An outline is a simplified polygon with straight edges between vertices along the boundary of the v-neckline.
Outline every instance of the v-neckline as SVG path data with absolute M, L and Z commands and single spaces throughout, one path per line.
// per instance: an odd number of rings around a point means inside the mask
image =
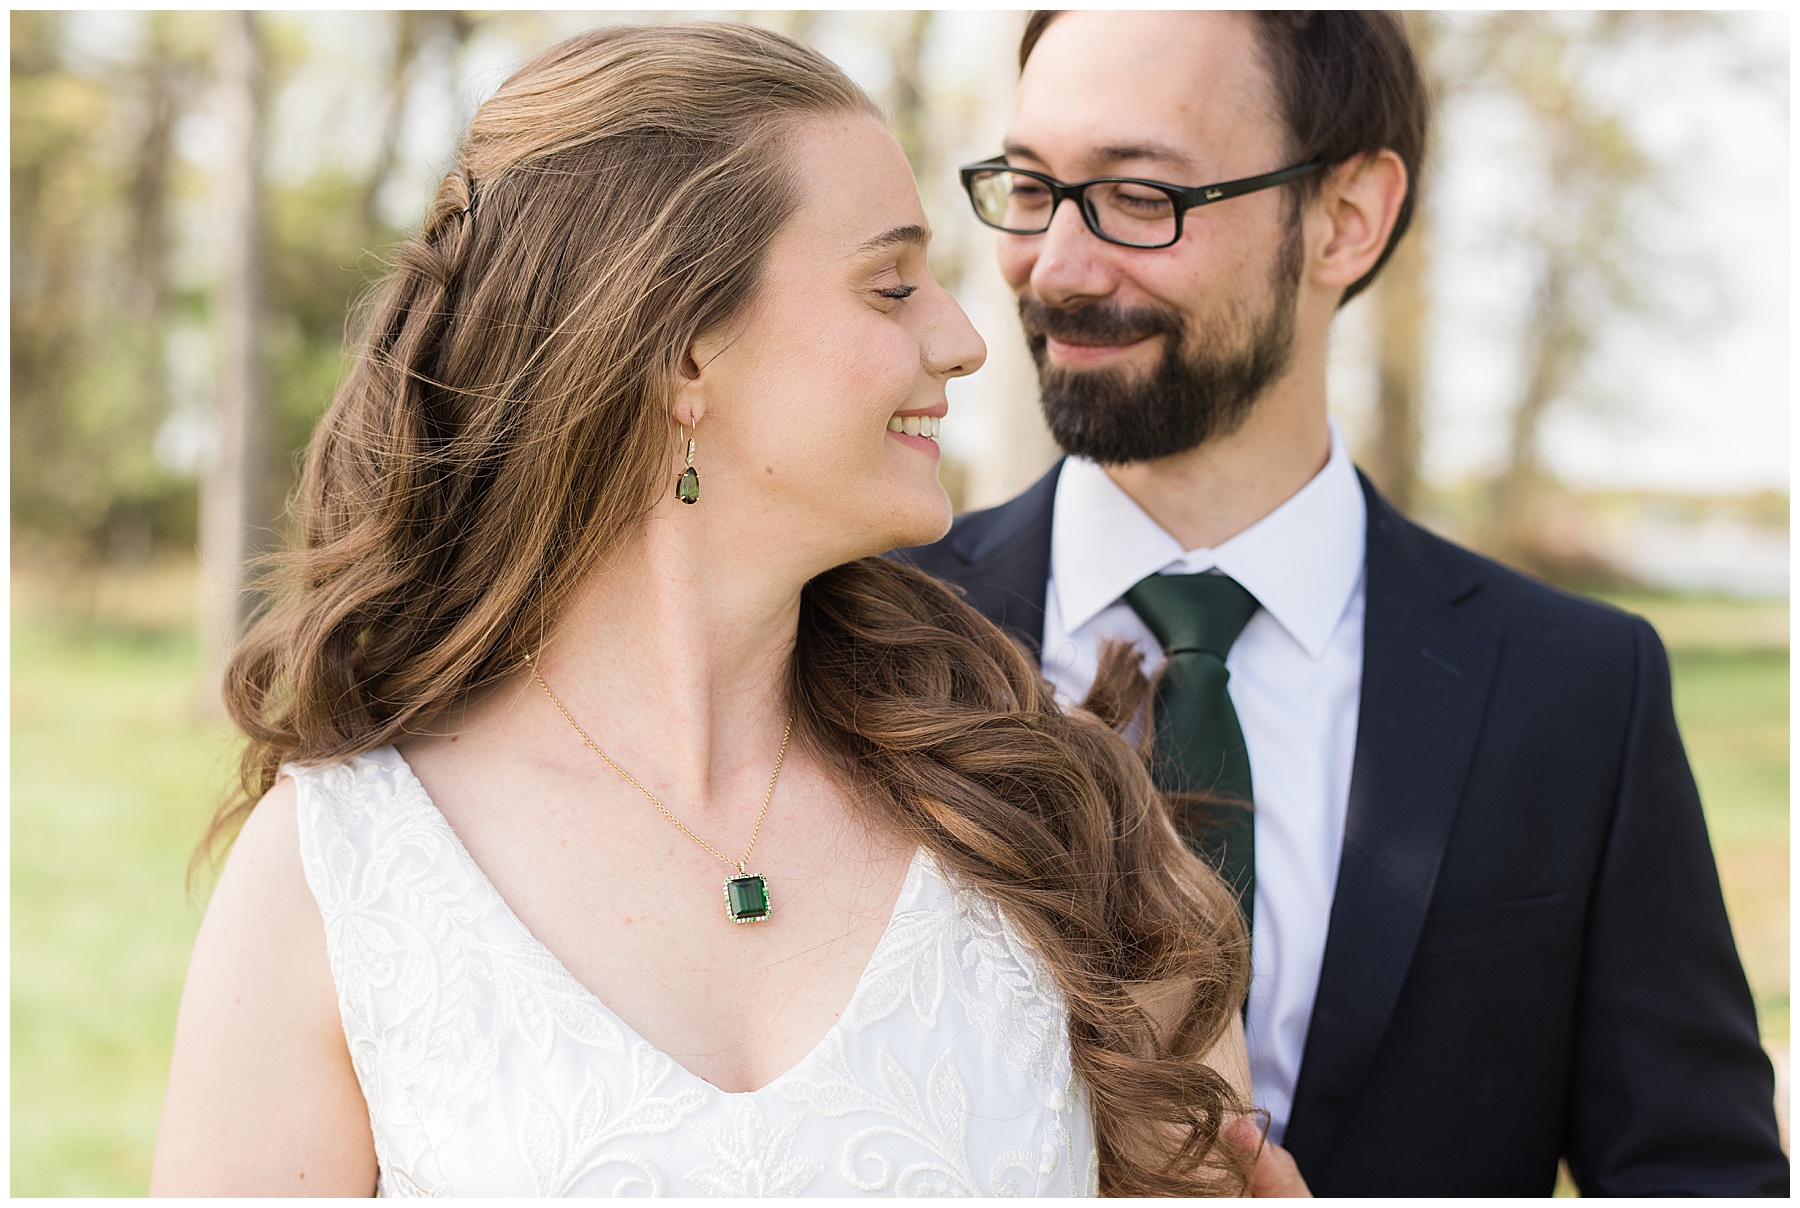
M 577 991 L 579 997 L 621 1030 L 628 1040 L 657 1054 L 681 1074 L 723 1096 L 747 1096 L 760 1094 L 795 1074 L 815 1058 L 850 1017 L 893 934 L 896 922 L 907 907 L 915 876 L 930 869 L 931 862 L 924 846 L 916 847 L 889 917 L 848 999 L 828 1030 L 797 1061 L 760 1086 L 747 1091 L 727 1091 L 706 1079 L 645 1038 L 579 978 L 526 925 L 481 868 L 398 747 L 389 746 L 408 785 L 448 838 L 456 858 L 464 864 L 478 886 L 488 892 L 528 945 Z

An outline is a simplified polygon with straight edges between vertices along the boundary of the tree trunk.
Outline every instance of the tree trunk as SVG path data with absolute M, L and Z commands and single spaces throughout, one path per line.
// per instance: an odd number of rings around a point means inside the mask
M 1411 224 L 1370 290 L 1373 309 L 1377 390 L 1375 423 L 1364 465 L 1376 485 L 1401 512 L 1414 515 L 1419 504 L 1423 428 L 1425 343 L 1430 314 L 1427 249 L 1430 206 L 1423 177 L 1410 182 L 1415 199 Z M 1454 90 L 1455 83 L 1445 78 L 1441 50 L 1441 19 L 1411 11 L 1402 17 L 1418 56 L 1430 76 L 1432 91 L 1440 98 Z
M 930 10 L 914 10 L 905 15 L 901 34 L 891 47 L 893 74 L 889 116 L 892 128 L 916 175 L 926 177 L 935 166 L 925 117 L 926 99 L 921 73 L 923 50 L 935 14 Z
M 453 126 L 465 127 L 471 114 L 467 110 L 468 100 L 458 86 L 458 62 L 482 18 L 461 10 L 401 10 L 386 15 L 394 43 L 385 81 L 386 104 L 375 163 L 364 183 L 360 209 L 365 242 L 376 243 L 390 227 L 381 217 L 381 194 L 401 162 L 403 137 L 413 92 L 422 72 L 428 73 L 431 56 L 443 53 L 448 110 L 455 115 Z
M 141 127 L 131 164 L 130 191 L 132 304 L 139 314 L 159 329 L 166 313 L 168 293 L 168 208 L 174 127 L 179 114 L 178 76 L 181 70 L 170 49 L 169 13 L 150 14 L 150 39 L 141 65 Z
M 1378 388 L 1375 431 L 1366 467 L 1375 484 L 1399 510 L 1410 515 L 1417 506 L 1421 456 L 1425 326 L 1429 311 L 1426 283 L 1423 222 L 1425 209 L 1417 206 L 1411 228 L 1396 247 L 1371 292 L 1375 313 Z
M 382 228 L 379 205 L 381 191 L 396 166 L 414 68 L 420 48 L 421 14 L 410 9 L 388 14 L 395 42 L 386 83 L 387 103 L 376 161 L 364 188 L 361 208 L 363 231 L 372 234 Z
M 1494 483 L 1489 523 L 1491 535 L 1487 543 L 1495 555 L 1531 571 L 1544 571 L 1538 505 L 1545 479 L 1540 454 L 1540 434 L 1545 415 L 1562 394 L 1572 367 L 1581 354 L 1584 338 L 1580 320 L 1571 310 L 1567 282 L 1572 270 L 1565 250 L 1550 247 L 1526 346 L 1527 371 L 1524 386 L 1509 418 L 1507 461 Z
M 220 708 L 220 679 L 226 659 L 243 632 L 255 604 L 246 579 L 246 564 L 266 543 L 273 511 L 267 498 L 270 460 L 260 349 L 263 256 L 261 186 L 263 52 L 254 13 L 225 13 L 217 53 L 219 115 L 229 149 L 220 181 L 220 275 L 212 303 L 219 356 L 216 449 L 201 484 L 200 642 L 203 655 L 202 705 L 213 710 Z

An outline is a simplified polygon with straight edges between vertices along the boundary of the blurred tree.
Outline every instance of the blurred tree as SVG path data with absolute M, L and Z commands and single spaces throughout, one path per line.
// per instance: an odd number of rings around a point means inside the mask
M 455 60 L 480 23 L 467 14 L 402 12 L 373 16 L 388 25 L 391 51 L 375 85 L 382 104 L 371 163 L 335 157 L 295 181 L 269 177 L 263 163 L 264 111 L 322 51 L 308 40 L 305 26 L 271 17 L 235 19 L 220 40 L 220 113 L 239 152 L 220 173 L 232 214 L 220 245 L 231 250 L 216 286 L 214 330 L 220 339 L 220 446 L 239 448 L 236 467 L 220 463 L 209 481 L 222 507 L 207 537 L 218 554 L 203 553 L 202 598 L 214 600 L 214 618 L 201 620 L 210 656 L 204 682 L 215 685 L 229 647 L 262 601 L 245 584 L 245 569 L 280 542 L 305 443 L 344 374 L 348 317 L 382 272 L 381 249 L 402 235 L 386 214 L 382 196 L 397 179 L 407 122 L 429 58 L 446 58 L 446 80 L 454 88 Z M 230 624 L 222 622 L 221 594 L 235 601 Z M 225 518 L 236 480 L 238 519 Z M 238 567 L 237 587 L 224 588 L 228 566 Z M 235 552 L 226 544 L 228 531 L 239 533 Z
M 934 14 L 931 10 L 913 10 L 895 15 L 899 28 L 887 44 L 892 66 L 892 79 L 886 105 L 892 130 L 913 168 L 916 177 L 927 179 L 936 165 L 927 111 L 928 88 L 921 76 L 924 48 L 932 26 Z
M 387 25 L 389 52 L 374 85 L 374 153 L 367 163 L 343 154 L 296 178 L 266 181 L 268 271 L 265 346 L 268 359 L 271 421 L 281 458 L 277 466 L 278 496 L 290 492 L 297 477 L 299 455 L 343 374 L 348 319 L 385 270 L 383 255 L 429 198 L 409 196 L 407 128 L 422 101 L 443 101 L 426 95 L 438 80 L 453 93 L 458 81 L 457 64 L 468 42 L 488 23 L 464 13 L 407 11 L 367 15 L 366 20 Z M 329 53 L 330 46 L 314 45 L 309 25 L 288 16 L 267 21 L 272 97 L 289 87 L 318 89 L 318 82 L 301 80 L 302 69 Z M 438 163 L 445 166 L 456 130 L 445 128 Z M 309 109 L 323 110 L 324 98 L 309 100 Z
M 1423 423 L 1426 323 L 1428 315 L 1425 209 L 1416 210 L 1412 225 L 1393 252 L 1369 294 L 1374 308 L 1375 356 L 1377 387 L 1374 433 L 1363 456 L 1364 467 L 1376 485 L 1398 510 L 1411 515 L 1419 502 Z
M 264 134 L 264 52 L 257 14 L 241 11 L 224 15 L 217 48 L 217 114 L 224 133 L 225 155 L 219 174 L 219 227 L 220 271 L 212 310 L 219 354 L 216 443 L 201 483 L 199 610 L 204 692 L 213 704 L 226 655 L 242 633 L 254 610 L 254 595 L 246 581 L 250 558 L 271 544 L 267 529 L 276 512 L 272 479 L 274 459 L 263 380 L 262 319 L 264 275 L 262 157 Z
M 912 10 L 889 14 L 890 32 L 883 40 L 889 56 L 892 77 L 883 102 L 893 133 L 908 159 L 928 211 L 948 200 L 954 213 L 961 217 L 962 195 L 955 181 L 952 153 L 964 140 L 968 114 L 959 112 L 953 91 L 931 78 L 936 67 L 927 54 L 939 20 L 935 10 Z M 930 269 L 939 282 L 954 293 L 961 286 L 965 270 L 966 241 L 936 229 L 931 249 Z
M 420 81 L 424 61 L 437 51 L 446 55 L 453 65 L 481 22 L 468 12 L 439 10 L 406 10 L 387 14 L 394 38 L 384 85 L 384 107 L 378 153 L 373 167 L 363 184 L 361 216 L 363 229 L 373 234 L 389 230 L 379 211 L 380 198 L 400 163 L 402 139 L 410 107 L 411 94 Z
M 1426 327 L 1429 314 L 1428 279 L 1429 202 L 1427 196 L 1431 161 L 1428 149 L 1426 164 L 1413 184 L 1415 204 L 1411 225 L 1371 288 L 1377 382 L 1375 425 L 1363 458 L 1368 475 L 1398 509 L 1410 515 L 1418 505 L 1423 429 Z M 1440 34 L 1438 23 L 1422 13 L 1407 13 L 1406 24 L 1426 70 L 1434 99 L 1444 91 L 1436 50 Z
M 71 62 L 67 13 L 14 13 L 11 20 L 12 105 L 11 488 L 14 528 L 26 557 L 55 555 L 64 561 L 145 557 L 153 544 L 190 536 L 193 523 L 192 487 L 153 457 L 152 438 L 168 406 L 162 351 L 171 300 L 168 271 L 173 132 L 178 116 L 203 80 L 202 62 L 181 14 L 150 14 L 120 62 Z
M 369 173 L 362 189 L 361 222 L 364 229 L 373 233 L 383 225 L 378 210 L 381 194 L 397 164 L 407 108 L 407 97 L 416 75 L 423 28 L 426 22 L 440 19 L 467 20 L 465 15 L 408 10 L 390 14 L 394 38 L 387 74 L 379 148 L 373 169 Z
M 1484 543 L 1499 556 L 1542 573 L 1556 574 L 1555 556 L 1543 546 L 1541 508 L 1550 477 L 1542 459 L 1540 439 L 1547 414 L 1578 392 L 1597 328 L 1618 312 L 1643 312 L 1651 305 L 1638 268 L 1649 259 L 1631 210 L 1641 190 L 1656 187 L 1655 170 L 1617 104 L 1609 104 L 1586 85 L 1593 77 L 1594 59 L 1638 33 L 1680 33 L 1687 23 L 1649 22 L 1633 14 L 1502 13 L 1477 24 L 1476 72 L 1509 91 L 1528 115 L 1542 166 L 1541 204 L 1520 206 L 1524 216 L 1512 235 L 1533 264 L 1534 290 L 1521 352 L 1523 383 L 1510 409 L 1504 465 L 1493 480 Z
M 1530 303 L 1518 345 L 1521 384 L 1507 409 L 1503 464 L 1488 483 L 1472 540 L 1497 556 L 1549 577 L 1605 573 L 1605 567 L 1572 564 L 1546 540 L 1546 515 L 1557 493 L 1540 448 L 1547 417 L 1570 403 L 1593 402 L 1608 393 L 1591 376 L 1599 332 L 1627 318 L 1663 320 L 1649 273 L 1669 268 L 1669 257 L 1648 248 L 1641 210 L 1666 188 L 1671 167 L 1647 154 L 1629 117 L 1630 97 L 1604 88 L 1608 67 L 1631 53 L 1719 29 L 1711 14 L 1508 12 L 1441 18 L 1409 13 L 1407 24 L 1424 61 L 1440 117 L 1470 98 L 1497 102 L 1521 119 L 1529 169 L 1509 195 L 1507 220 L 1496 234 L 1497 251 L 1530 270 Z M 1429 287 L 1433 212 L 1437 203 L 1427 172 L 1412 232 L 1401 242 L 1370 295 L 1377 389 L 1373 430 L 1361 456 L 1377 485 L 1404 511 L 1421 506 L 1420 458 L 1428 423 L 1423 390 L 1431 315 Z
M 1748 68 L 1719 14 L 1668 12 L 1549 12 L 1486 13 L 1463 21 L 1446 87 L 1504 98 L 1522 120 L 1535 170 L 1510 192 L 1511 223 L 1499 234 L 1501 250 L 1530 273 L 1530 302 L 1519 340 L 1520 384 L 1507 411 L 1503 463 L 1487 484 L 1484 514 L 1472 536 L 1486 551 L 1546 577 L 1568 580 L 1611 579 L 1619 573 L 1583 551 L 1561 547 L 1549 534 L 1560 489 L 1543 457 L 1542 437 L 1550 417 L 1569 406 L 1629 408 L 1630 402 L 1600 377 L 1595 357 L 1603 333 L 1635 321 L 1668 330 L 1702 320 L 1713 285 L 1711 266 L 1682 261 L 1680 252 L 1656 240 L 1645 213 L 1669 202 L 1679 166 L 1650 153 L 1631 112 L 1638 94 L 1607 83 L 1621 63 L 1679 49 L 1692 55 L 1702 40 L 1716 40 L 1735 71 Z M 1675 295 L 1690 314 L 1675 314 Z M 1669 276 L 1681 277 L 1679 289 L 1669 289 Z
M 260 181 L 261 322 L 231 333 L 247 313 L 222 274 L 231 224 L 210 211 L 223 199 L 207 180 L 244 174 L 215 162 L 226 144 L 214 64 L 228 20 L 213 13 L 129 15 L 101 29 L 86 15 L 40 12 L 12 16 L 12 494 L 14 527 L 23 556 L 51 554 L 71 563 L 141 555 L 150 547 L 187 547 L 197 539 L 198 489 L 190 462 L 222 435 L 209 423 L 217 390 L 244 376 L 232 360 L 255 335 L 266 424 L 247 523 L 264 534 L 244 549 L 267 543 L 292 484 L 298 451 L 340 377 L 346 311 L 382 266 L 371 252 L 398 236 L 380 200 L 404 182 L 406 125 L 421 87 L 458 88 L 457 56 L 481 22 L 465 13 L 377 13 L 357 20 L 393 23 L 393 55 L 377 84 L 379 140 L 372 160 L 327 155 L 316 170 Z M 309 44 L 307 19 L 275 14 L 260 19 L 264 107 L 304 70 L 329 58 L 333 47 Z M 315 73 L 302 105 L 319 110 L 367 81 Z M 177 374 L 169 361 L 178 336 L 212 350 L 217 365 Z M 191 457 L 156 452 L 172 415 L 192 421 L 174 443 L 198 444 Z

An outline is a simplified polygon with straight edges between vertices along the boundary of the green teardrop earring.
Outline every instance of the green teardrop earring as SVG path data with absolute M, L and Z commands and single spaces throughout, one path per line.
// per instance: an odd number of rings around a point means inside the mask
M 692 463 L 696 450 L 696 442 L 692 435 L 692 428 L 686 442 L 685 467 L 678 479 L 676 493 L 678 499 L 685 504 L 692 505 L 698 501 L 700 488 L 698 474 Z

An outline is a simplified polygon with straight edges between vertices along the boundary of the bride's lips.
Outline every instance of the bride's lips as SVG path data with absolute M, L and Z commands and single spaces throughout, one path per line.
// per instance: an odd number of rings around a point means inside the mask
M 890 418 L 887 435 L 907 446 L 927 453 L 935 459 L 942 455 L 936 437 L 941 420 L 947 413 L 947 403 L 940 403 L 930 407 L 895 412 Z

